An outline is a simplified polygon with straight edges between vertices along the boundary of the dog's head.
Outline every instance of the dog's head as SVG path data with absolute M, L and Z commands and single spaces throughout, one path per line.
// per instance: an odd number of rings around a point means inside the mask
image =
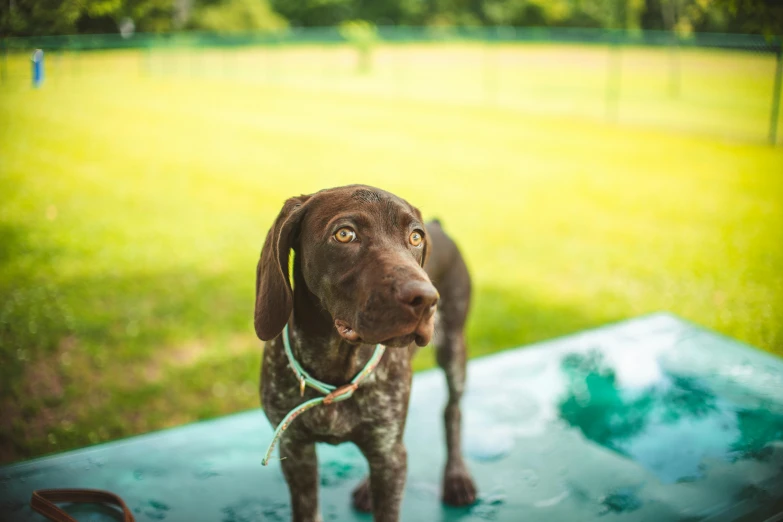
M 428 252 L 428 238 L 420 212 L 404 200 L 387 192 L 367 186 L 354 185 L 330 189 L 287 200 L 266 238 L 257 269 L 255 329 L 261 340 L 270 340 L 281 332 L 293 309 L 293 296 L 289 273 L 289 253 L 295 251 L 295 284 L 304 284 L 331 321 L 339 335 L 349 342 L 382 343 L 388 346 L 405 346 L 415 341 L 421 347 L 429 342 L 433 334 L 435 309 L 439 296 L 423 268 Z

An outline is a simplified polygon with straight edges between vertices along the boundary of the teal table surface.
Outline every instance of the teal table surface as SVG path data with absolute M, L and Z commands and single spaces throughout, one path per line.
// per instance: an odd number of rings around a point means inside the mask
M 463 402 L 464 451 L 481 493 L 476 505 L 460 509 L 445 507 L 438 500 L 444 454 L 442 410 L 446 398 L 444 377 L 435 369 L 415 376 L 406 439 L 409 455 L 409 471 L 402 513 L 402 521 L 554 521 L 783 520 L 783 360 L 666 314 L 654 314 L 540 344 L 474 360 L 469 365 L 468 389 Z M 289 521 L 288 495 L 278 460 L 263 468 L 260 463 L 272 431 L 261 410 L 251 411 L 0 468 L 0 520 L 43 521 L 28 506 L 31 492 L 36 488 L 85 487 L 107 489 L 122 496 L 139 521 Z M 354 445 L 319 446 L 322 515 L 325 521 L 370 521 L 371 517 L 352 512 L 349 494 L 368 469 Z M 116 520 L 110 507 L 71 504 L 66 509 L 81 521 Z

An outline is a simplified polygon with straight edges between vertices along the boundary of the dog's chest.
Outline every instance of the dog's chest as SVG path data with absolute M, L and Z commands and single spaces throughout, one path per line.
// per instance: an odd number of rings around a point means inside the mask
M 324 404 L 310 410 L 306 413 L 302 415 L 302 427 L 307 429 L 312 435 L 316 435 L 320 438 L 332 439 L 333 438 L 337 441 L 347 438 L 357 427 L 361 421 L 361 415 L 356 405 L 350 400 L 346 402 L 328 405 Z
M 379 428 L 385 426 L 401 424 L 404 420 L 406 393 L 397 386 L 389 386 L 382 369 L 379 375 L 373 375 L 367 380 L 366 385 L 358 389 L 352 397 L 339 403 L 319 405 L 302 415 L 302 427 L 325 442 L 341 442 L 349 439 L 358 430 L 367 427 Z

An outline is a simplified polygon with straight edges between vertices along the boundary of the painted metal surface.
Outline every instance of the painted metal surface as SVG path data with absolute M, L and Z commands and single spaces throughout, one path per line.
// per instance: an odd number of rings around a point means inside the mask
M 548 342 L 471 361 L 463 412 L 465 452 L 481 493 L 479 503 L 464 509 L 447 508 L 439 502 L 440 477 L 444 460 L 442 409 L 446 399 L 444 378 L 437 370 L 416 375 L 406 438 L 409 455 L 409 472 L 402 517 L 403 521 L 636 520 L 776 520 L 783 507 L 783 360 L 665 314 L 655 314 Z M 0 520 L 41 521 L 27 506 L 33 488 L 88 487 L 108 489 L 122 496 L 140 521 L 289 521 L 288 493 L 278 463 L 262 468 L 261 458 L 273 431 L 259 409 L 231 416 L 0 468 Z M 319 447 L 322 515 L 325 521 L 368 521 L 371 517 L 350 510 L 350 492 L 366 473 L 367 466 L 353 445 Z M 83 521 L 115 520 L 107 507 L 70 506 L 67 511 Z

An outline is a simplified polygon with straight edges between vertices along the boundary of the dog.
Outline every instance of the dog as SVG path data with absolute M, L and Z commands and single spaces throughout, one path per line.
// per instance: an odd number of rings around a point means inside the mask
M 387 347 L 376 369 L 363 380 L 349 399 L 321 405 L 281 425 L 280 452 L 282 470 L 289 489 L 294 522 L 320 521 L 318 502 L 318 473 L 315 443 L 354 442 L 368 461 L 370 474 L 352 493 L 355 510 L 372 513 L 376 522 L 398 521 L 407 467 L 403 438 L 412 381 L 411 359 L 417 348 L 434 342 L 439 366 L 445 371 L 449 395 L 444 414 L 447 454 L 442 486 L 442 501 L 455 507 L 475 503 L 477 490 L 461 454 L 461 402 L 466 374 L 466 346 L 464 329 L 470 303 L 471 281 L 463 256 L 436 220 L 425 225 L 419 210 L 393 194 L 367 185 L 349 185 L 288 199 L 268 232 L 257 266 L 254 323 L 257 336 L 265 342 L 261 373 L 261 401 L 268 420 L 275 426 L 305 401 L 323 396 L 317 390 L 305 389 L 287 357 L 284 336 L 288 332 L 291 356 L 312 377 L 339 387 L 349 382 L 369 361 L 377 344 Z M 288 265 L 293 250 L 293 266 Z

